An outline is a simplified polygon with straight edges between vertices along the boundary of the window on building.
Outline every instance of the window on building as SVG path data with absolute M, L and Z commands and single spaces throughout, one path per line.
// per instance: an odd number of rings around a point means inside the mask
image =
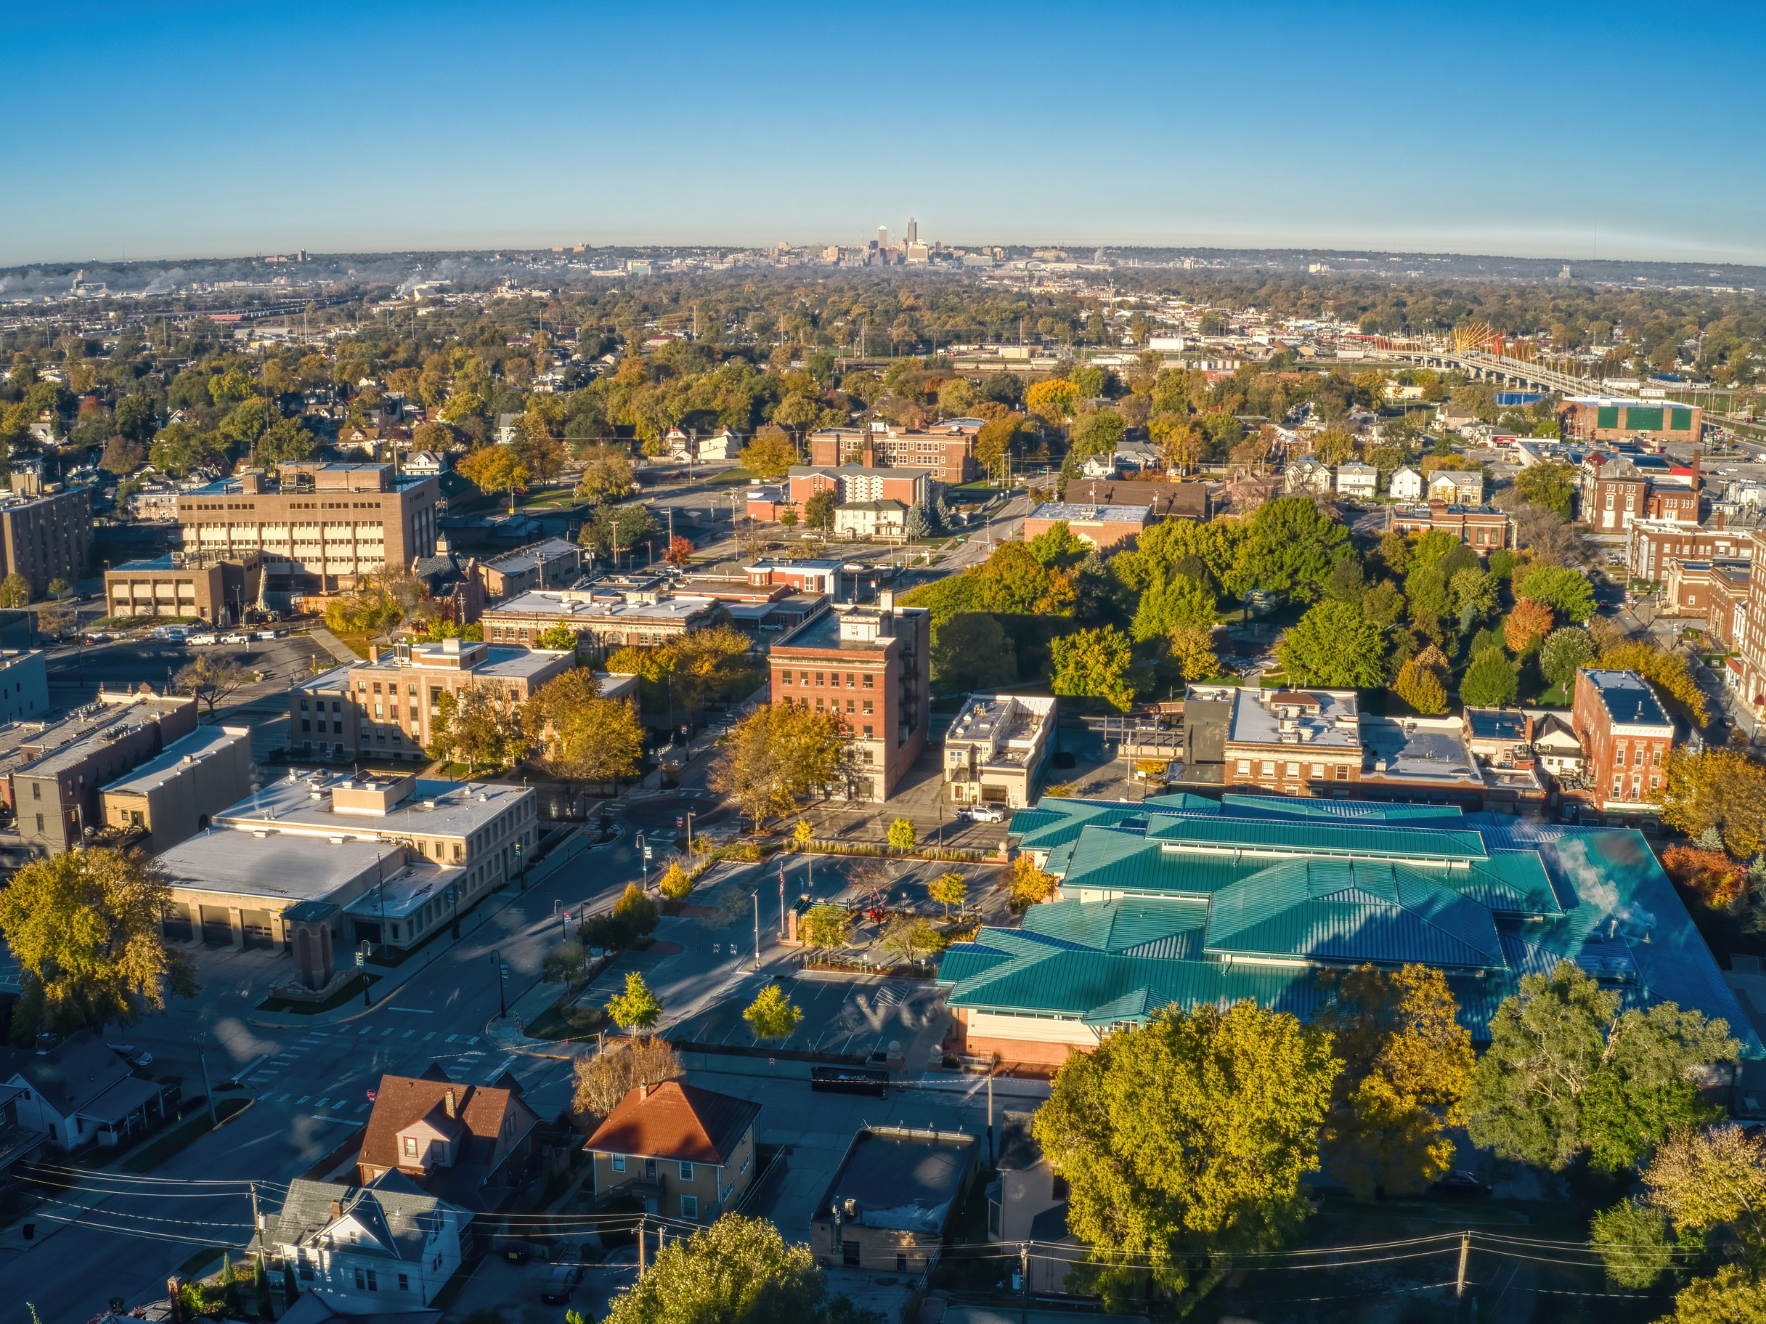
M 864 715 L 873 715 L 873 705 L 874 701 L 870 699 L 864 699 L 862 706 L 862 711 Z
M 1266 776 L 1275 776 L 1275 765 L 1274 761 L 1266 760 L 1261 762 L 1261 775 Z
M 1311 776 L 1314 778 L 1323 778 L 1325 775 L 1325 765 L 1321 763 L 1315 763 L 1311 765 Z
M 1248 776 L 1251 770 L 1250 760 L 1238 760 L 1236 766 L 1237 775 Z
M 1300 766 L 1298 762 L 1288 762 L 1285 766 L 1285 772 L 1288 777 L 1297 777 L 1299 774 Z
M 787 686 L 792 685 L 792 672 L 788 669 L 781 672 L 781 684 Z
M 819 671 L 815 673 L 815 682 L 816 686 L 820 687 L 825 685 L 825 673 Z
M 867 673 L 863 675 L 861 688 L 869 689 L 874 687 L 874 679 L 872 674 Z
M 416 1138 L 411 1136 L 402 1137 L 403 1151 L 403 1156 L 411 1158 L 416 1158 L 418 1153 Z
M 698 1197 L 690 1195 L 681 1195 L 680 1201 L 681 1216 L 686 1219 L 696 1220 L 698 1216 Z
M 610 1156 L 611 1167 L 614 1172 L 626 1172 L 626 1157 L 622 1154 L 614 1154 Z
M 398 1276 L 398 1291 L 408 1293 L 410 1291 L 408 1274 L 400 1273 Z
M 680 1172 L 680 1176 L 683 1181 L 689 1181 L 694 1179 L 694 1165 L 690 1162 L 683 1161 L 679 1163 Z

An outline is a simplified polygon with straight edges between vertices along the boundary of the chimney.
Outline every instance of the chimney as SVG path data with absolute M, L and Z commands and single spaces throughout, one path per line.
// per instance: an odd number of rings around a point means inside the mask
M 372 643 L 369 646 L 369 662 L 378 662 L 380 650 L 378 644 Z
M 894 607 L 894 595 L 892 587 L 879 590 L 878 597 L 878 607 L 884 611 L 892 611 Z
M 453 1088 L 449 1088 L 444 1094 L 443 1103 L 445 1113 L 448 1118 L 453 1119 L 457 1117 L 457 1106 L 456 1093 Z
M 340 1219 L 343 1211 L 341 1200 L 333 1200 L 330 1204 L 330 1213 L 333 1220 Z

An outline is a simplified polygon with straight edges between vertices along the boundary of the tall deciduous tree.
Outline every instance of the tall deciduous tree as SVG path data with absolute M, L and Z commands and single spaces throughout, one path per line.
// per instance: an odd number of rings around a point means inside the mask
M 1051 657 L 1054 672 L 1052 686 L 1055 694 L 1098 697 L 1119 711 L 1126 711 L 1132 702 L 1133 691 L 1125 678 L 1131 659 L 1129 640 L 1112 625 L 1080 631 L 1056 637 L 1051 643 Z
M 1285 497 L 1266 502 L 1252 517 L 1228 586 L 1238 593 L 1255 587 L 1302 600 L 1317 599 L 1336 562 L 1349 554 L 1348 530 L 1304 497 Z
M 1384 653 L 1384 638 L 1379 628 L 1363 619 L 1358 605 L 1328 599 L 1315 605 L 1287 632 L 1280 647 L 1281 663 L 1290 680 L 1301 685 L 1365 688 L 1377 687 L 1382 681 L 1381 663 Z
M 606 1004 L 608 1013 L 620 1028 L 646 1030 L 652 1028 L 660 1018 L 663 1008 L 662 1004 L 637 971 L 627 972 L 624 991 L 613 998 Z
M 1553 623 L 1553 612 L 1549 606 L 1528 598 L 1520 598 L 1512 611 L 1503 621 L 1504 642 L 1515 655 L 1523 654 L 1537 642 L 1547 637 Z
M 465 763 L 470 771 L 481 766 L 500 768 L 513 766 L 532 744 L 522 719 L 523 707 L 507 699 L 501 688 L 491 683 L 474 681 L 462 685 L 457 691 L 441 696 L 438 717 L 432 722 L 430 739 L 426 751 L 432 759 L 452 759 Z
M 161 867 L 141 853 L 92 848 L 34 861 L 19 869 L 0 896 L 0 934 L 23 970 L 24 995 L 13 1021 L 14 1034 L 26 1038 L 40 1028 L 66 1034 L 83 1027 L 100 1032 L 110 1023 L 131 1024 L 146 1012 L 163 1010 L 168 995 L 192 996 L 200 990 L 188 957 L 167 950 L 161 936 L 161 921 L 171 902 L 171 891 Z
M 531 471 L 513 446 L 493 445 L 480 448 L 460 460 L 456 466 L 458 472 L 485 492 L 505 492 L 509 493 L 510 511 L 514 511 L 514 495 L 516 491 L 525 490 L 531 478 Z
M 1583 622 L 1593 615 L 1595 606 L 1592 587 L 1585 575 L 1575 568 L 1535 562 L 1515 571 L 1512 583 L 1517 597 L 1526 597 L 1550 607 L 1570 621 Z
M 1664 823 L 1696 837 L 1715 829 L 1730 853 L 1745 860 L 1759 852 L 1766 841 L 1766 769 L 1737 751 L 1709 745 L 1696 754 L 1679 747 L 1670 752 L 1658 798 Z
M 711 788 L 734 798 L 744 813 L 758 824 L 791 811 L 818 789 L 846 783 L 853 773 L 850 730 L 832 715 L 812 712 L 783 702 L 758 708 L 734 730 L 710 775 Z
M 1317 1023 L 1332 1035 L 1333 1051 L 1343 1062 L 1323 1129 L 1321 1153 L 1330 1171 L 1364 1197 L 1382 1187 L 1393 1192 L 1418 1191 L 1450 1169 L 1455 1149 L 1445 1130 L 1461 1123 L 1460 1102 L 1468 1086 L 1474 1058 L 1469 1033 L 1457 1020 L 1457 1004 L 1441 971 L 1413 964 L 1394 971 L 1366 965 L 1353 970 L 1329 972 L 1321 979 L 1331 997 Z
M 607 1116 L 631 1090 L 641 1085 L 653 1085 L 685 1075 L 684 1068 L 674 1051 L 665 1041 L 655 1037 L 627 1037 L 610 1040 L 598 1053 L 578 1055 L 574 1063 L 575 1084 L 573 1105 L 577 1111 L 599 1118 Z
M 539 748 L 541 763 L 557 775 L 582 781 L 605 782 L 637 774 L 644 733 L 631 704 L 624 700 L 602 698 L 594 671 L 580 667 L 553 679 L 528 700 L 523 716 L 523 729 L 532 732 Z
M 1324 1030 L 1245 1000 L 1225 1010 L 1206 1004 L 1186 1013 L 1168 1008 L 1144 1027 L 1111 1033 L 1094 1052 L 1071 1055 L 1055 1077 L 1051 1098 L 1034 1116 L 1033 1131 L 1047 1159 L 1070 1186 L 1068 1229 L 1091 1249 L 1108 1306 L 1132 1273 L 1117 1266 L 1149 1264 L 1168 1287 L 1182 1287 L 1191 1258 L 1278 1246 L 1297 1230 L 1308 1208 L 1297 1183 L 1317 1166 L 1318 1137 L 1340 1065 Z
M 1596 654 L 1596 647 L 1593 639 L 1587 630 L 1579 627 L 1566 627 L 1551 632 L 1546 638 L 1541 648 L 1540 667 L 1542 675 L 1555 686 L 1563 686 L 1573 679 L 1577 670 L 1593 661 Z
M 204 653 L 192 660 L 173 675 L 173 687 L 176 692 L 189 693 L 208 705 L 209 714 L 213 715 L 218 704 L 246 685 L 258 679 L 260 673 L 244 668 L 231 656 Z
M 772 1221 L 729 1213 L 687 1238 L 674 1237 L 656 1256 L 654 1264 L 630 1289 L 614 1298 L 605 1324 L 810 1324 L 839 1321 L 843 1324 L 881 1324 L 881 1316 L 854 1306 L 845 1296 L 828 1301 L 825 1279 L 807 1245 L 785 1242 Z
M 1503 1000 L 1491 1022 L 1492 1045 L 1476 1066 L 1465 1103 L 1471 1138 L 1499 1155 L 1561 1171 L 1584 1152 L 1602 1170 L 1615 1171 L 1634 1164 L 1674 1128 L 1710 1119 L 1716 1112 L 1698 1098 L 1690 1073 L 1702 1064 L 1734 1060 L 1739 1048 L 1724 1020 L 1706 1020 L 1701 1013 L 1664 1002 L 1645 1010 L 1619 1011 L 1621 998 L 1564 960 L 1551 975 L 1524 974 L 1517 994 Z
M 758 478 L 772 480 L 783 477 L 798 460 L 797 450 L 789 435 L 780 427 L 767 427 L 760 430 L 740 453 L 741 466 Z
M 803 1017 L 802 1009 L 791 1003 L 783 987 L 777 984 L 767 984 L 743 1014 L 757 1038 L 785 1040 L 794 1032 Z
M 1462 678 L 1460 689 L 1461 699 L 1468 705 L 1478 707 L 1501 707 L 1514 702 L 1517 689 L 1517 676 L 1514 666 L 1507 658 L 1501 647 L 1497 646 L 1483 651 L 1474 659 Z

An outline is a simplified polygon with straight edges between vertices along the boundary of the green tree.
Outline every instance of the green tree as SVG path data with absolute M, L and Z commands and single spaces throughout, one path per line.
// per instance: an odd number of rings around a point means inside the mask
M 1438 715 L 1447 711 L 1448 703 L 1444 680 L 1447 675 L 1447 659 L 1433 644 L 1403 664 L 1393 686 L 1393 692 L 1416 711 L 1424 715 Z
M 1420 1190 L 1450 1169 L 1455 1150 L 1446 1130 L 1461 1123 L 1459 1104 L 1467 1088 L 1474 1059 L 1469 1032 L 1458 1022 L 1456 1002 L 1440 970 L 1412 964 L 1391 971 L 1366 965 L 1350 970 L 1326 972 L 1319 979 L 1330 998 L 1316 1020 L 1332 1037 L 1332 1052 L 1343 1061 L 1321 1136 L 1324 1164 L 1359 1196 L 1372 1196 L 1380 1187 L 1395 1193 Z
M 943 939 L 935 925 L 920 916 L 904 915 L 893 919 L 880 937 L 883 948 L 908 964 L 916 964 L 943 944 Z
M 827 532 L 833 529 L 837 497 L 834 491 L 829 488 L 813 493 L 804 503 L 804 522 L 809 529 Z
M 1521 501 L 1544 508 L 1565 519 L 1570 518 L 1572 505 L 1577 489 L 1577 473 L 1574 467 L 1564 462 L 1550 461 L 1534 465 L 1521 471 L 1514 479 L 1513 488 L 1516 497 Z
M 1625 1199 L 1608 1209 L 1597 1212 L 1591 1220 L 1590 1244 L 1603 1258 L 1610 1278 L 1619 1286 L 1630 1288 L 1650 1287 L 1674 1261 L 1675 1252 L 1666 1215 L 1653 1205 L 1633 1197 Z
M 664 1008 L 638 971 L 627 972 L 624 992 L 616 996 L 606 1004 L 607 1011 L 618 1026 L 625 1030 L 646 1030 L 655 1026 Z
M 838 950 L 848 945 L 853 927 L 852 918 L 845 908 L 827 902 L 813 907 L 805 914 L 800 931 L 809 946 L 826 950 Z
M 1694 1280 L 1676 1294 L 1674 1314 L 1663 1318 L 1658 1324 L 1766 1324 L 1766 1282 L 1748 1268 L 1732 1264 L 1721 1266 L 1714 1275 Z
M 1279 652 L 1283 668 L 1292 683 L 1344 688 L 1372 688 L 1381 685 L 1384 642 L 1380 629 L 1364 620 L 1358 606 L 1328 599 L 1311 608 L 1284 636 Z
M 537 641 L 538 648 L 549 650 L 567 652 L 574 652 L 578 646 L 579 638 L 577 631 L 561 618 L 556 624 L 541 633 Z
M 1460 697 L 1465 704 L 1476 707 L 1502 707 L 1514 702 L 1517 690 L 1517 672 L 1499 645 L 1484 651 L 1474 658 L 1461 680 Z
M 1620 1012 L 1621 993 L 1603 988 L 1566 960 L 1549 975 L 1524 974 L 1517 994 L 1503 1000 L 1491 1022 L 1492 1045 L 1476 1065 L 1466 1100 L 1468 1130 L 1475 1144 L 1492 1147 L 1499 1156 L 1562 1171 L 1584 1152 L 1598 1169 L 1611 1172 L 1633 1165 L 1672 1129 L 1711 1119 L 1718 1111 L 1700 1101 L 1690 1074 L 1702 1064 L 1734 1060 L 1740 1045 L 1728 1035 L 1728 1024 L 1668 1003 Z
M 672 862 L 658 881 L 658 891 L 665 898 L 672 901 L 682 901 L 692 892 L 693 882 L 678 862 Z
M 14 608 L 26 606 L 30 602 L 31 590 L 29 581 L 16 571 L 8 574 L 0 582 L 0 607 Z
M 605 1324 L 817 1324 L 826 1298 L 826 1285 L 808 1245 L 786 1243 L 771 1221 L 728 1213 L 688 1238 L 674 1237 L 656 1255 L 654 1263 L 627 1291 L 614 1297 Z
M 1336 562 L 1349 554 L 1348 529 L 1319 510 L 1308 497 L 1285 497 L 1266 502 L 1252 518 L 1233 569 L 1229 588 L 1238 593 L 1254 587 L 1301 600 L 1313 600 L 1320 594 Z
M 1551 607 L 1564 618 L 1579 623 L 1585 621 L 1594 613 L 1595 605 L 1592 588 L 1586 576 L 1575 568 L 1534 562 L 1531 566 L 1515 570 L 1512 588 L 1518 597 L 1523 596 Z
M 831 714 L 816 713 L 781 702 L 756 709 L 729 736 L 708 781 L 712 789 L 734 798 L 742 813 L 758 824 L 795 810 L 800 802 L 821 789 L 847 784 L 855 774 L 850 730 Z
M 1012 639 L 992 615 L 984 613 L 963 613 L 935 626 L 932 633 L 931 668 L 937 692 L 984 691 L 1015 683 L 1019 679 L 1016 649 Z
M 917 843 L 917 832 L 912 822 L 905 818 L 898 817 L 890 825 L 887 836 L 887 842 L 889 849 L 898 853 L 906 853 L 912 851 Z
M 1132 702 L 1133 690 L 1125 678 L 1131 659 L 1129 640 L 1112 625 L 1094 629 L 1084 629 L 1058 636 L 1051 641 L 1051 659 L 1054 673 L 1052 687 L 1055 694 L 1098 697 L 1119 711 L 1126 711 Z
M 1593 662 L 1597 651 L 1593 640 L 1587 630 L 1579 627 L 1566 627 L 1550 632 L 1541 647 L 1539 663 L 1542 676 L 1554 686 L 1565 686 L 1573 679 L 1577 670 Z
M 947 917 L 953 904 L 961 911 L 966 899 L 966 886 L 964 876 L 958 872 L 953 871 L 942 874 L 931 882 L 928 887 L 928 896 L 943 905 Z
M 1075 458 L 1083 459 L 1093 455 L 1109 454 L 1115 451 L 1126 430 L 1125 421 L 1121 413 L 1111 407 L 1084 412 L 1075 420 L 1070 430 L 1070 452 Z
M 1212 626 L 1216 617 L 1216 599 L 1213 590 L 1193 579 L 1180 575 L 1168 581 L 1154 583 L 1142 594 L 1131 625 L 1132 639 L 1139 642 L 1167 635 L 1178 628 L 1188 626 Z
M 760 429 L 740 454 L 740 462 L 747 471 L 764 480 L 775 480 L 785 476 L 789 469 L 799 461 L 797 450 L 789 435 L 779 426 Z
M 22 970 L 23 995 L 12 1021 L 13 1034 L 27 1041 L 39 1028 L 66 1035 L 83 1026 L 101 1033 L 109 1023 L 132 1024 L 147 1012 L 163 1011 L 168 995 L 193 996 L 200 990 L 189 957 L 166 950 L 160 924 L 171 903 L 171 890 L 161 866 L 142 854 L 91 848 L 33 861 L 20 868 L 0 895 L 0 933 Z
M 784 1040 L 789 1038 L 804 1017 L 801 1009 L 791 1003 L 782 986 L 775 983 L 766 986 L 743 1013 L 756 1038 Z
M 1045 1157 L 1070 1186 L 1068 1229 L 1089 1247 L 1107 1309 L 1119 1308 L 1122 1289 L 1137 1277 L 1128 1264 L 1149 1264 L 1165 1287 L 1181 1290 L 1193 1259 L 1278 1247 L 1296 1232 L 1310 1209 L 1298 1181 L 1317 1166 L 1318 1139 L 1339 1067 L 1325 1030 L 1246 1000 L 1224 1010 L 1205 1003 L 1186 1013 L 1169 1006 L 1143 1026 L 1108 1034 L 1094 1052 L 1072 1054 L 1057 1072 L 1050 1099 L 1035 1114 L 1031 1127 Z

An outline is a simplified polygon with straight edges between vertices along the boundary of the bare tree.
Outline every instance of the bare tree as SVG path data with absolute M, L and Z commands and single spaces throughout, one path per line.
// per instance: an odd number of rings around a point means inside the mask
M 578 1112 L 597 1118 L 605 1118 L 631 1090 L 641 1085 L 652 1085 L 684 1075 L 684 1068 L 674 1051 L 662 1038 L 649 1037 L 616 1039 L 598 1052 L 577 1057 L 574 1064 L 575 1082 L 573 1105 Z

